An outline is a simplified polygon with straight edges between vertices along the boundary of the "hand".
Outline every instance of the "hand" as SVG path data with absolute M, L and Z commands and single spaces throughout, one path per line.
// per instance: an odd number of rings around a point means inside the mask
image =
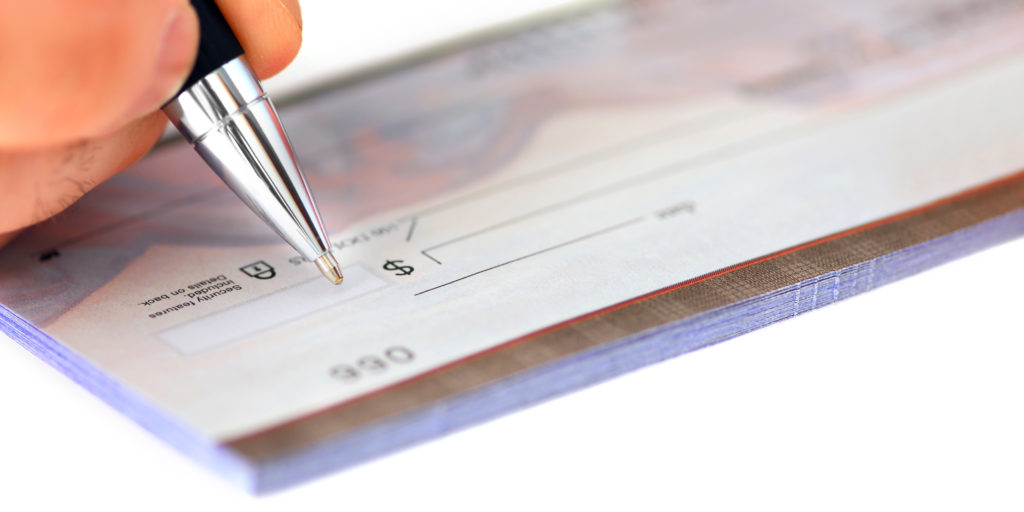
M 198 46 L 197 17 L 187 0 L 0 0 L 0 215 L 0 246 L 11 240 L 23 228 L 61 212 L 89 190 L 135 161 L 156 143 L 166 124 L 166 117 L 158 109 L 178 91 L 190 71 Z M 220 8 L 241 43 L 256 73 L 263 79 L 280 71 L 293 59 L 301 43 L 301 16 L 297 0 L 216 0 Z

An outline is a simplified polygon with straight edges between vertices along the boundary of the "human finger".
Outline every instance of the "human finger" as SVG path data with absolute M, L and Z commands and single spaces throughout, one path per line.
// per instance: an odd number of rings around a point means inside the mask
M 266 78 L 279 72 L 293 60 L 299 49 L 302 39 L 301 33 L 302 21 L 298 0 L 217 0 L 217 4 L 245 51 L 246 56 L 259 78 Z
M 0 93 L 0 189 L 5 197 L 0 203 L 0 247 L 20 229 L 57 213 L 70 205 L 89 189 L 122 169 L 141 156 L 158 138 L 164 123 L 163 114 L 153 114 L 131 123 L 110 135 L 88 135 L 96 129 L 71 130 L 81 112 L 53 111 L 68 116 L 41 123 L 35 132 L 42 132 L 42 124 L 68 129 L 53 130 L 38 139 L 44 142 L 25 144 L 24 132 L 20 149 L 17 137 L 11 137 L 16 143 L 5 147 L 3 120 L 8 112 L 19 110 L 4 103 Z M 301 41 L 301 17 L 296 0 L 222 0 L 220 7 L 235 31 L 257 73 L 263 78 L 276 72 L 293 58 Z M 150 113 L 167 99 L 162 98 L 141 109 Z M 21 115 L 30 110 L 26 103 L 21 105 Z M 0 21 L 4 18 L 4 6 L 0 6 Z M 181 86 L 176 84 L 168 95 L 172 94 Z M 116 115 L 110 125 L 118 126 Z M 191 68 L 191 57 L 184 72 Z M 67 134 L 87 134 L 82 137 Z M 39 92 L 44 97 L 51 93 Z M 163 2 L 176 0 L 153 0 Z
M 140 158 L 160 137 L 166 122 L 162 113 L 157 112 L 136 121 L 109 135 L 70 144 L 57 148 L 47 148 L 42 150 L 0 151 L 0 189 L 4 198 L 0 203 L 0 234 L 11 233 L 50 217 L 65 209 L 92 188 Z
M 0 59 L 5 79 L 0 81 L 0 149 L 54 146 L 111 132 L 133 119 L 155 110 L 180 88 L 194 61 L 198 42 L 198 22 L 194 11 L 186 0 L 35 0 L 0 2 Z

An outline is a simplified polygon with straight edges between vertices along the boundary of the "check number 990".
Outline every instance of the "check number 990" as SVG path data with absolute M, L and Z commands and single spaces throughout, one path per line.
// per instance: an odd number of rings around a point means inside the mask
M 327 371 L 331 377 L 342 382 L 354 382 L 364 377 L 387 372 L 392 366 L 407 364 L 415 360 L 415 354 L 410 349 L 400 346 L 396 346 L 385 349 L 380 355 L 369 355 L 360 357 L 353 362 L 334 365 Z

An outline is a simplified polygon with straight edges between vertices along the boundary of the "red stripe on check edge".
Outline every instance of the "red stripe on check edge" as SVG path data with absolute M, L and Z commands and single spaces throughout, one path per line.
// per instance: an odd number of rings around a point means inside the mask
M 544 328 L 459 359 L 420 374 L 357 397 L 308 413 L 286 422 L 226 441 L 222 444 L 231 444 L 254 438 L 303 422 L 314 417 L 359 401 L 366 400 L 399 387 L 411 384 L 419 380 L 444 371 L 450 368 L 491 354 L 559 329 L 683 288 L 731 272 L 808 248 L 835 240 L 914 216 L 969 197 L 974 196 L 1024 178 L 1024 169 L 998 180 L 974 187 L 959 193 L 907 211 L 766 255 L 761 257 L 737 264 L 653 291 L 645 294 Z

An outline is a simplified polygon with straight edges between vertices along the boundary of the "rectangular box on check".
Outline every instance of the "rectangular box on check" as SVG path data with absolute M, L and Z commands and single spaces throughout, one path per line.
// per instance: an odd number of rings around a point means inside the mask
M 344 269 L 345 280 L 343 285 L 333 286 L 324 283 L 319 276 L 306 281 L 242 303 L 221 311 L 181 324 L 158 333 L 157 338 L 184 355 L 194 355 L 244 339 L 265 330 L 285 324 L 322 310 L 357 298 L 388 285 L 386 281 L 359 264 Z

